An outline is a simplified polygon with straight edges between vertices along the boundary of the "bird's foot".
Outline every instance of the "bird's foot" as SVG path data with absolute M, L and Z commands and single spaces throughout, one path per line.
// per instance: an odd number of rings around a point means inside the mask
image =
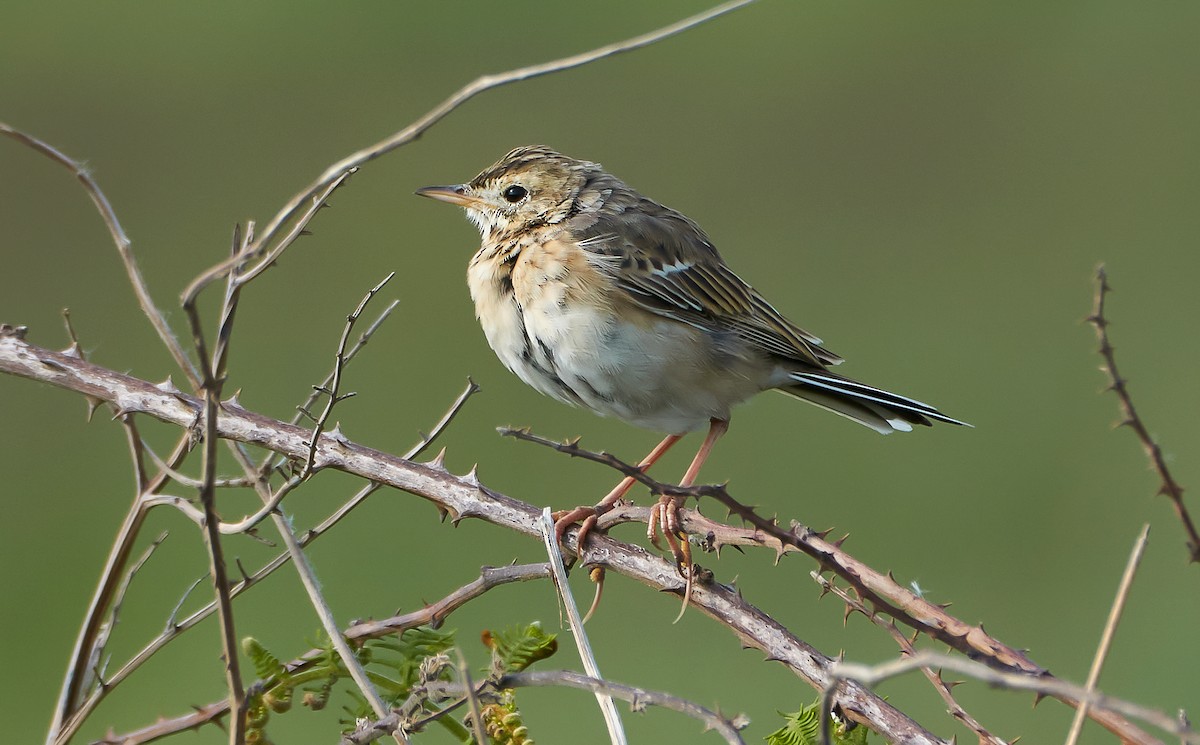
M 613 503 L 607 503 L 603 501 L 593 506 L 581 506 L 571 510 L 551 513 L 555 520 L 555 536 L 560 545 L 565 545 L 563 541 L 566 531 L 577 523 L 579 527 L 576 536 L 576 554 L 581 555 L 586 540 L 591 531 L 595 528 L 599 517 L 612 509 Z
M 647 525 L 647 537 L 656 548 L 663 549 L 658 540 L 658 534 L 660 530 L 674 557 L 677 570 L 685 580 L 685 584 L 682 607 L 675 621 L 680 619 L 690 603 L 696 566 L 692 562 L 691 548 L 686 532 L 682 529 L 680 514 L 682 499 L 674 497 L 663 496 L 651 510 Z

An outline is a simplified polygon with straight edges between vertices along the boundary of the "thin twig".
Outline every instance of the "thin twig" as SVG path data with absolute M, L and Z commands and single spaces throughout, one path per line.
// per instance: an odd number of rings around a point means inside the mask
M 460 696 L 467 698 L 470 693 L 477 695 L 485 692 L 528 687 L 558 687 L 573 688 L 628 701 L 634 711 L 642 711 L 648 704 L 681 713 L 699 720 L 709 729 L 716 731 L 731 745 L 745 745 L 738 730 L 746 726 L 748 720 L 740 715 L 732 720 L 727 719 L 717 712 L 682 698 L 665 693 L 616 683 L 566 670 L 550 671 L 524 671 L 506 674 L 493 681 L 481 681 L 472 692 L 463 683 L 432 681 L 427 684 L 428 694 L 447 697 Z M 364 745 L 399 727 L 403 720 L 397 712 L 378 721 L 367 723 L 361 730 L 342 739 L 344 744 Z M 437 716 L 444 715 L 448 708 L 438 712 Z
M 414 140 L 446 116 L 479 93 L 501 86 L 582 66 L 611 56 L 645 47 L 750 4 L 755 0 L 731 0 L 703 12 L 648 33 L 582 53 L 544 63 L 479 77 L 453 94 L 414 123 L 375 144 L 348 156 L 328 167 L 318 179 L 292 198 L 272 219 L 243 257 L 222 262 L 199 275 L 183 295 L 192 298 L 207 285 L 220 277 L 240 260 L 250 259 L 266 252 L 282 228 L 296 217 L 303 205 L 319 195 L 338 179 L 344 178 L 347 173 Z
M 906 655 L 914 655 L 917 651 L 912 642 L 896 625 L 893 621 L 873 612 L 847 590 L 821 575 L 814 570 L 810 575 L 822 589 L 822 593 L 829 592 L 840 598 L 846 605 L 847 618 L 851 612 L 858 612 L 883 629 L 896 641 Z M 953 685 L 946 683 L 940 672 L 924 666 L 921 670 L 947 706 L 950 714 L 970 729 L 979 739 L 981 745 L 1009 745 L 987 730 L 958 703 L 951 690 Z
M 81 702 L 80 697 L 85 695 L 87 678 L 93 649 L 125 570 L 148 511 L 143 495 L 139 493 L 135 497 L 115 537 L 75 642 L 46 742 L 50 745 L 60 745 L 70 740 L 97 701 L 113 688 L 114 683 L 112 677 L 104 686 L 96 688 Z M 188 451 L 190 439 L 186 432 L 167 461 L 179 464 Z M 166 484 L 166 479 L 160 475 L 145 486 L 146 493 L 152 493 Z
M 314 418 L 314 424 L 308 456 L 301 474 L 301 479 L 305 479 L 312 473 L 316 458 L 316 454 L 319 442 L 334 408 L 337 404 L 353 395 L 340 393 L 348 342 L 355 325 L 368 304 L 396 274 L 391 272 L 362 298 L 357 306 L 347 317 L 335 355 L 335 361 L 329 384 L 317 388 L 327 396 L 326 404 L 320 415 Z
M 458 663 L 456 668 L 461 682 L 463 694 L 468 704 L 470 712 L 470 719 L 476 743 L 483 744 L 488 743 L 489 739 L 485 733 L 482 718 L 482 710 L 477 692 L 471 677 L 466 660 L 459 648 L 453 649 L 457 656 Z
M 276 510 L 270 514 L 284 543 L 294 568 L 302 583 L 320 623 L 342 663 L 377 716 L 382 718 L 388 711 L 388 707 L 376 690 L 357 655 L 340 631 L 330 606 L 324 597 L 314 569 L 294 531 L 290 518 Z M 239 448 L 233 447 L 232 452 L 248 477 L 256 473 L 256 465 Z M 264 504 L 270 502 L 272 497 L 266 484 L 259 480 L 255 486 Z M 408 740 L 401 731 L 393 732 L 393 737 L 399 745 L 407 745 Z
M 1161 448 L 1154 439 L 1135 406 L 1128 390 L 1127 380 L 1120 375 L 1116 364 L 1115 349 L 1109 340 L 1108 329 L 1110 323 L 1105 314 L 1105 302 L 1107 293 L 1111 291 L 1104 265 L 1100 265 L 1096 271 L 1096 289 L 1093 312 L 1086 320 L 1094 326 L 1099 344 L 1098 350 L 1104 361 L 1102 368 L 1109 380 L 1109 387 L 1118 397 L 1123 418 L 1119 425 L 1129 426 L 1135 433 L 1142 445 L 1152 468 L 1158 475 L 1160 483 L 1157 493 L 1170 498 L 1187 536 L 1187 548 L 1192 562 L 1200 562 L 1200 534 L 1183 500 L 1183 487 L 1175 480 L 1168 467 Z
M 842 662 L 835 663 L 828 683 L 823 691 L 821 708 L 823 737 L 827 737 L 832 696 L 839 683 L 852 680 L 871 688 L 889 679 L 928 667 L 942 668 L 966 675 L 993 686 L 1020 691 L 1025 691 L 1088 703 L 1094 709 L 1107 709 L 1142 721 L 1179 737 L 1183 743 L 1200 743 L 1200 734 L 1181 721 L 1163 712 L 1108 696 L 1065 681 L 1047 676 L 1037 676 L 1000 670 L 962 657 L 922 650 L 911 656 L 873 666 Z
M 156 653 L 184 632 L 196 626 L 216 610 L 216 601 L 211 602 L 180 621 L 175 620 L 184 601 L 201 578 L 183 596 L 171 614 L 162 633 L 145 645 L 108 679 L 104 687 L 95 689 L 74 711 L 64 732 L 73 733 L 97 705 L 123 681 Z M 378 482 L 367 484 L 323 521 L 302 533 L 299 539 L 301 547 L 306 547 L 337 524 L 382 486 Z M 258 583 L 291 560 L 291 555 L 285 550 L 231 588 L 231 597 L 236 597 Z M 434 442 L 445 430 L 455 415 L 479 388 L 470 381 L 467 387 L 431 431 L 427 444 Z M 441 620 L 455 605 L 441 610 L 436 603 L 428 609 L 431 615 L 412 624 L 414 626 L 426 623 L 440 624 Z M 411 615 L 397 617 L 398 628 L 406 628 Z M 372 637 L 369 631 L 347 634 L 352 639 Z M 403 457 L 408 460 L 415 456 L 423 446 L 419 445 Z M 155 504 L 160 497 L 145 499 L 142 504 L 147 507 Z M 202 518 L 202 512 L 187 513 L 190 519 Z M 485 576 L 489 576 L 489 583 L 484 588 L 484 592 L 493 585 L 486 569 Z M 257 480 L 244 477 L 251 486 Z M 367 624 L 387 624 L 390 620 Z
M 376 639 L 426 625 L 440 627 L 451 613 L 494 588 L 507 584 L 550 577 L 548 564 L 537 563 L 499 567 L 484 567 L 477 579 L 459 588 L 440 600 L 419 610 L 376 621 L 358 623 L 345 630 L 343 635 L 348 639 L 360 644 L 370 639 Z M 205 713 L 203 718 L 198 718 L 195 712 L 170 719 L 163 719 L 151 727 L 140 730 L 136 734 L 130 733 L 115 735 L 100 741 L 98 745 L 137 745 L 197 727 L 210 721 L 215 721 L 228 714 L 228 699 L 198 708 Z M 285 669 L 292 675 L 306 670 L 315 660 L 323 659 L 324 650 L 314 648 L 285 665 Z
M 559 547 L 553 518 L 549 506 L 543 510 L 541 521 L 542 540 L 548 555 L 554 583 L 566 612 L 569 626 L 586 673 L 591 677 L 600 681 L 602 677 L 574 597 L 570 590 L 568 579 Z M 611 742 L 615 745 L 626 745 L 627 739 L 619 713 L 611 696 L 598 690 L 596 697 L 607 728 Z
M 143 552 L 139 558 L 130 565 L 114 595 L 111 611 L 107 622 L 100 627 L 93 644 L 88 669 L 96 675 L 96 680 L 85 680 L 83 684 L 84 690 L 94 685 L 102 688 L 107 685 L 104 675 L 104 666 L 100 662 L 112 633 L 119 623 L 121 610 L 128 590 L 137 574 L 167 537 L 168 533 L 164 530 Z
M 1150 526 L 1148 522 L 1143 527 L 1135 543 L 1130 555 L 1111 609 L 1086 682 L 1086 691 L 1090 694 L 1094 692 L 1122 613 L 1132 586 L 1132 582 L 1147 545 Z M 1085 698 L 1077 709 L 1065 745 L 1075 745 L 1082 730 L 1089 706 L 1088 702 Z
M 115 244 L 142 311 L 147 317 L 170 354 L 196 390 L 199 386 L 200 376 L 167 323 L 164 315 L 154 303 L 131 248 L 131 244 L 107 198 L 97 183 L 81 164 L 40 139 L 0 122 L 0 133 L 10 137 L 66 167 L 82 185 L 100 214 Z
M 220 394 L 224 379 L 215 376 L 215 367 L 210 367 L 203 331 L 196 306 L 190 303 L 185 308 L 192 328 L 194 344 L 200 359 L 204 362 L 202 388 L 204 394 L 202 415 L 203 436 L 200 499 L 204 513 L 202 533 L 210 562 L 209 570 L 216 602 L 231 712 L 235 713 L 231 720 L 229 734 L 230 745 L 244 745 L 246 728 L 244 708 L 246 702 L 244 686 L 240 676 L 239 649 L 233 616 L 229 582 L 222 548 L 218 514 L 216 510 L 217 450 L 220 439 L 218 433 L 218 412 L 220 408 Z
M 469 398 L 480 391 L 480 387 L 468 376 L 468 383 L 466 388 L 428 434 L 420 432 L 420 441 L 402 456 L 405 460 L 411 460 L 417 457 L 427 449 L 445 430 L 465 405 Z

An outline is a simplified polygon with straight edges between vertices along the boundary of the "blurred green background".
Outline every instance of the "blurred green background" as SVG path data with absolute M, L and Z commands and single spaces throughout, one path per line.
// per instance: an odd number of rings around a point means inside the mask
M 515 145 L 540 142 L 603 164 L 640 190 L 698 219 L 733 266 L 786 313 L 849 359 L 842 372 L 934 403 L 978 429 L 942 428 L 886 438 L 796 402 L 765 394 L 742 408 L 704 474 L 767 513 L 853 534 L 846 549 L 988 630 L 1066 679 L 1083 680 L 1134 535 L 1149 520 L 1152 540 L 1101 684 L 1105 691 L 1171 712 L 1196 706 L 1198 569 L 1187 564 L 1181 529 L 1130 432 L 1111 429 L 1117 402 L 1102 389 L 1089 313 L 1096 263 L 1108 263 L 1113 336 L 1137 401 L 1184 485 L 1200 485 L 1196 324 L 1198 312 L 1200 4 L 1089 2 L 974 3 L 763 2 L 648 49 L 478 96 L 422 138 L 355 175 L 278 267 L 252 286 L 240 309 L 229 383 L 247 407 L 284 418 L 328 369 L 345 314 L 388 271 L 401 309 L 350 370 L 347 387 L 360 393 L 336 412 L 350 438 L 400 453 L 434 422 L 471 374 L 484 387 L 444 440 L 457 473 L 478 462 L 485 483 L 534 503 L 563 507 L 595 501 L 615 481 L 610 471 L 496 436 L 496 425 L 525 425 L 636 460 L 659 436 L 564 407 L 529 390 L 496 362 L 476 325 L 462 275 L 478 237 L 457 211 L 411 196 L 418 185 L 464 181 Z M 123 221 L 156 298 L 183 331 L 176 297 L 192 276 L 224 256 L 234 222 L 267 218 L 331 162 L 406 125 L 474 76 L 554 58 L 641 33 L 707 7 L 705 2 L 603 3 L 8 3 L 0 29 L 0 118 L 87 162 Z M 0 376 L 2 627 L 7 647 L 0 705 L 9 742 L 43 738 L 76 628 L 132 489 L 123 434 L 105 415 L 86 425 L 79 396 Z M 0 322 L 28 324 L 33 343 L 66 346 L 59 310 L 68 306 L 92 360 L 155 381 L 173 368 L 136 306 L 106 231 L 84 194 L 63 169 L 8 140 L 0 142 Z M 476 522 L 445 526 L 425 501 L 384 491 L 310 551 L 339 619 L 380 616 L 436 599 L 475 576 L 480 565 L 539 560 L 539 545 Z M 612 576 L 603 608 L 589 628 L 606 676 L 752 716 L 751 743 L 815 693 L 695 612 L 671 626 L 678 602 Z M 845 626 L 837 599 L 819 599 L 808 559 L 732 553 L 700 560 L 823 651 L 870 663 L 895 657 L 894 643 L 860 617 Z M 208 623 L 184 637 L 107 700 L 78 741 L 135 728 L 223 695 L 216 626 Z M 161 510 L 146 535 L 171 535 L 134 584 L 112 646 L 115 666 L 154 633 L 207 560 L 193 526 Z M 282 658 L 303 650 L 317 626 L 293 575 L 284 570 L 237 603 L 239 635 L 256 635 Z M 1065 706 L 969 684 L 956 689 L 962 704 L 1000 737 L 1060 741 L 1070 718 Z M 484 660 L 479 630 L 537 619 L 557 628 L 556 602 L 547 583 L 500 589 L 451 618 L 473 660 Z M 604 742 L 592 697 L 571 691 L 530 691 L 520 697 L 538 742 Z M 969 741 L 925 681 L 915 674 L 880 691 L 939 735 Z M 353 479 L 325 473 L 286 503 L 301 526 L 314 523 L 353 490 Z M 625 717 L 635 742 L 700 742 L 697 723 L 657 710 Z M 273 721 L 279 743 L 333 742 L 331 715 L 298 710 Z M 254 567 L 271 551 L 248 540 L 229 540 L 227 552 Z M 681 473 L 690 454 L 683 447 L 659 468 L 663 479 Z M 227 494 L 222 509 L 232 517 L 252 510 L 251 498 Z M 146 435 L 164 449 L 174 433 L 145 423 Z M 188 742 L 224 743 L 224 733 L 207 727 Z M 1085 742 L 1112 741 L 1089 727 Z

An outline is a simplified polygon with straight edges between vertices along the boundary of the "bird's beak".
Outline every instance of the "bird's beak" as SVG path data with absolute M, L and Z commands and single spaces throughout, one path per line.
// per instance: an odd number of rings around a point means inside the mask
M 485 205 L 485 201 L 469 194 L 466 185 L 455 185 L 451 186 L 428 186 L 417 189 L 414 194 L 469 208 L 481 208 Z

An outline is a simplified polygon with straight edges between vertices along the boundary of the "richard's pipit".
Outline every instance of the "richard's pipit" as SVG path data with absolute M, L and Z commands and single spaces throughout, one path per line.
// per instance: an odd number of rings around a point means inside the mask
M 595 163 L 570 158 L 542 146 L 516 148 L 465 185 L 422 187 L 417 194 L 460 205 L 482 233 L 482 245 L 469 263 L 468 280 L 478 319 L 492 348 L 506 367 L 536 389 L 556 399 L 669 435 L 640 463 L 646 469 L 687 432 L 709 425 L 708 434 L 680 483 L 690 487 L 717 439 L 727 430 L 731 407 L 768 388 L 782 391 L 886 434 L 940 421 L 963 425 L 929 405 L 833 374 L 826 368 L 843 360 L 821 346 L 821 340 L 790 322 L 728 268 L 704 232 L 689 218 L 641 195 Z M 580 546 L 598 515 L 622 497 L 635 482 L 627 477 L 595 507 L 579 507 L 558 520 L 558 534 L 581 519 Z M 648 529 L 652 541 L 658 524 L 679 559 L 678 502 L 664 497 L 653 511 Z

